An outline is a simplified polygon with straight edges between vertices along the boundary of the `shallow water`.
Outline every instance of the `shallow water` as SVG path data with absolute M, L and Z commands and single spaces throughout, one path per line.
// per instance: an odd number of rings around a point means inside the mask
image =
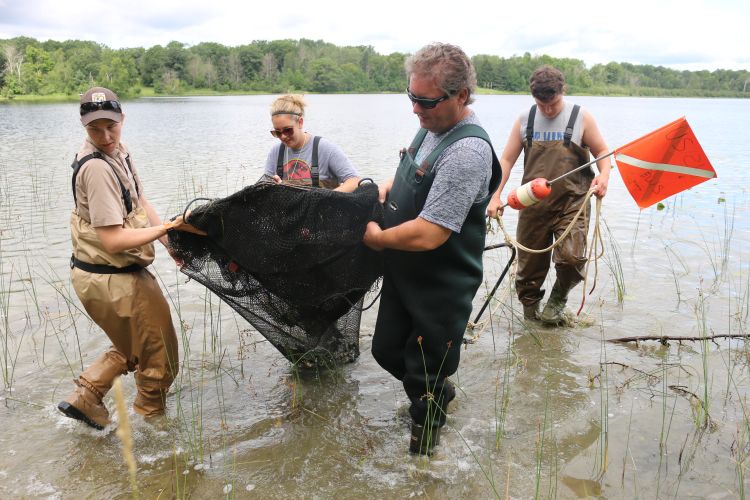
M 369 351 L 376 307 L 363 314 L 360 360 L 332 373 L 300 374 L 227 306 L 179 273 L 161 247 L 154 267 L 182 320 L 182 370 L 168 401 L 168 416 L 147 422 L 131 412 L 139 492 L 145 497 L 360 497 L 383 493 L 392 497 L 465 498 L 556 496 L 737 498 L 747 489 L 748 419 L 748 351 L 744 341 L 617 344 L 602 341 L 630 335 L 746 334 L 750 297 L 748 165 L 750 148 L 738 127 L 750 113 L 750 100 L 575 97 L 594 114 L 611 148 L 620 146 L 685 114 L 720 177 L 667 200 L 665 209 L 638 210 L 615 171 L 602 210 L 606 255 L 599 262 L 596 286 L 575 326 L 560 329 L 528 328 L 518 318 L 518 307 L 506 278 L 484 320 L 493 316 L 477 342 L 466 347 L 456 381 L 460 391 L 436 456 L 429 461 L 407 455 L 408 418 L 403 388 L 375 363 Z M 107 339 L 81 312 L 68 280 L 70 187 L 68 166 L 83 138 L 75 104 L 0 105 L 0 352 L 3 390 L 0 394 L 0 492 L 3 497 L 128 497 L 131 489 L 115 430 L 93 431 L 58 414 L 55 405 L 71 388 L 71 379 L 107 346 Z M 143 99 L 124 104 L 127 117 L 123 136 L 133 152 L 150 200 L 163 216 L 176 214 L 195 196 L 224 196 L 258 179 L 272 141 L 267 113 L 272 96 Z M 381 182 L 394 173 L 398 149 L 409 142 L 417 124 L 404 95 L 312 96 L 306 123 L 308 130 L 336 141 L 365 175 Z M 479 96 L 474 107 L 499 150 L 504 144 L 514 117 L 531 102 L 525 96 Z M 486 253 L 486 288 L 477 295 L 475 314 L 509 256 L 505 249 Z M 709 427 L 696 426 L 694 411 L 702 405 L 691 394 L 708 401 Z M 622 267 L 624 298 L 618 302 L 615 268 Z M 571 309 L 578 309 L 583 293 L 581 286 L 571 295 Z M 503 220 L 513 234 L 517 215 L 509 210 Z M 134 386 L 130 376 L 124 382 L 128 402 L 133 400 Z M 515 168 L 509 186 L 519 185 L 521 169 Z

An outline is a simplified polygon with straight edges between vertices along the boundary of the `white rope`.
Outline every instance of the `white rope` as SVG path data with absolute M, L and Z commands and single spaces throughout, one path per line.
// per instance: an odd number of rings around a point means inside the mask
M 582 300 L 577 315 L 581 312 L 585 303 L 586 289 L 588 278 L 589 265 L 594 261 L 594 279 L 589 295 L 595 290 L 598 274 L 598 261 L 604 254 L 604 244 L 601 236 L 600 221 L 602 199 L 597 197 L 595 208 L 595 222 L 584 273 L 584 278 L 582 288 Z M 586 219 L 588 215 L 589 200 L 596 190 L 592 186 L 587 193 L 581 206 L 570 223 L 562 234 L 548 247 L 544 249 L 530 249 L 514 240 L 506 230 L 501 217 L 497 215 L 494 217 L 503 233 L 505 243 L 514 247 L 518 250 L 522 250 L 531 253 L 546 253 L 558 246 L 571 232 L 576 222 L 582 215 Z M 496 299 L 496 306 L 490 309 L 489 319 L 476 324 L 470 321 L 467 326 L 467 330 L 472 332 L 471 336 L 466 338 L 466 343 L 475 343 L 486 330 L 491 321 L 493 316 L 503 303 L 510 289 L 503 288 L 503 297 Z M 516 259 L 509 277 L 514 276 L 517 263 Z M 597 245 L 600 251 L 591 258 Z

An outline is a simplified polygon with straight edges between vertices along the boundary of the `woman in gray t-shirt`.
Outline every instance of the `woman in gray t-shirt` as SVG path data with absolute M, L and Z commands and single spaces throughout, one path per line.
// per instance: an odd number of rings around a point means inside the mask
M 281 141 L 270 150 L 265 167 L 265 174 L 278 183 L 285 182 L 332 189 L 345 192 L 352 192 L 358 185 L 360 179 L 359 174 L 347 157 L 339 147 L 324 138 L 314 136 L 303 130 L 305 102 L 301 95 L 288 94 L 277 98 L 271 105 L 272 135 Z

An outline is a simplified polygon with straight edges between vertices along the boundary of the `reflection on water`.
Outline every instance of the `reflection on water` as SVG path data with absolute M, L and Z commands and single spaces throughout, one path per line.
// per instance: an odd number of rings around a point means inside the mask
M 746 471 L 748 352 L 743 342 L 619 345 L 601 340 L 634 335 L 698 335 L 702 332 L 747 334 L 750 289 L 748 172 L 750 145 L 736 135 L 750 108 L 747 100 L 576 97 L 594 115 L 611 147 L 620 146 L 685 114 L 720 177 L 667 200 L 665 210 L 638 210 L 614 172 L 603 210 L 609 260 L 600 260 L 597 288 L 585 301 L 584 320 L 570 328 L 524 327 L 507 278 L 487 314 L 493 320 L 477 343 L 467 346 L 456 381 L 460 391 L 436 456 L 430 461 L 408 456 L 408 403 L 401 387 L 379 368 L 368 351 L 377 307 L 363 313 L 360 360 L 333 373 L 299 373 L 240 318 L 210 294 L 178 273 L 162 248 L 153 267 L 180 318 L 183 368 L 168 401 L 168 416 L 150 422 L 132 415 L 140 494 L 145 497 L 218 497 L 228 492 L 240 497 L 358 497 L 384 491 L 395 497 L 466 498 L 552 496 L 566 497 L 705 496 L 720 490 L 737 496 Z M 113 428 L 93 432 L 61 416 L 54 406 L 82 366 L 105 347 L 106 339 L 80 310 L 68 281 L 70 186 L 68 166 L 83 137 L 74 104 L 0 105 L 0 371 L 4 388 L 0 395 L 0 495 L 5 496 L 129 496 L 130 485 Z M 123 136 L 133 152 L 151 201 L 162 215 L 173 215 L 195 196 L 223 196 L 257 180 L 274 139 L 268 133 L 270 96 L 141 99 L 125 103 L 126 123 Z M 312 96 L 306 125 L 311 132 L 334 139 L 366 176 L 380 182 L 394 174 L 398 149 L 408 143 L 418 124 L 404 95 Z M 475 108 L 499 151 L 514 119 L 531 101 L 525 96 L 479 96 Z M 691 400 L 668 388 L 677 385 L 707 401 L 715 426 L 705 432 L 696 427 Z M 488 252 L 486 259 L 487 293 L 508 257 Z M 517 214 L 508 210 L 503 220 L 512 233 Z M 520 184 L 521 168 L 514 169 L 509 186 Z M 573 293 L 570 307 L 577 309 L 581 295 Z M 625 288 L 622 302 L 618 301 L 617 286 Z M 129 401 L 135 387 L 126 380 Z

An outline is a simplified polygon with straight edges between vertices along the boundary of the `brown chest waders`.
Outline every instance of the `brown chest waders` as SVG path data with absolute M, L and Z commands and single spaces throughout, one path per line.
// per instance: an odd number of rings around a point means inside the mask
M 168 305 L 154 276 L 144 268 L 154 260 L 154 248 L 152 243 L 113 255 L 104 249 L 94 227 L 74 209 L 70 221 L 73 254 L 71 260 L 71 281 L 76 294 L 92 320 L 106 333 L 113 346 L 82 373 L 77 381 L 78 389 L 66 399 L 70 406 L 81 409 L 85 418 L 74 417 L 85 421 L 92 420 L 99 425 L 104 419 L 86 409 L 88 399 L 100 402 L 116 377 L 129 371 L 134 371 L 138 394 L 133 405 L 136 412 L 148 416 L 162 413 L 164 409 L 164 397 L 178 371 L 178 344 Z M 123 203 L 128 213 L 123 222 L 123 228 L 141 228 L 151 226 L 144 208 L 133 205 L 128 192 L 115 172 L 123 194 Z M 80 162 L 80 168 L 74 168 L 74 177 L 85 162 Z M 105 408 L 99 412 L 102 416 L 107 412 Z
M 520 211 L 516 237 L 517 241 L 528 248 L 537 249 L 545 248 L 552 244 L 554 239 L 560 236 L 571 222 L 584 200 L 594 176 L 593 171 L 589 168 L 568 176 L 554 184 L 550 195 L 538 203 Z M 539 177 L 553 179 L 589 161 L 590 155 L 588 150 L 571 141 L 572 130 L 578 114 L 575 107 L 562 140 L 532 141 L 535 105 L 529 113 L 529 122 L 524 143 L 524 172 L 522 184 Z M 552 251 L 552 260 L 555 264 L 557 279 L 567 292 L 583 279 L 582 274 L 586 260 L 585 256 L 588 222 L 580 217 L 577 224 L 563 242 Z M 550 252 L 539 254 L 519 250 L 516 285 L 519 301 L 525 306 L 535 306 L 544 296 L 545 291 L 541 289 L 550 267 Z

